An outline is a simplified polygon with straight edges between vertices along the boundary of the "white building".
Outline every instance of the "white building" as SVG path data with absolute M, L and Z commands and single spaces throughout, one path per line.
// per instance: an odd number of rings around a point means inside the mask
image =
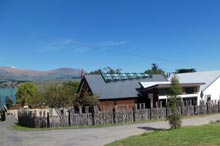
M 160 82 L 140 82 L 140 84 L 142 88 L 142 93 L 146 98 L 150 99 L 150 101 L 154 103 L 156 102 L 161 104 L 162 102 L 162 106 L 166 106 L 167 104 L 167 100 L 169 95 L 171 84 L 171 82 L 169 81 L 164 81 Z M 198 97 L 200 94 L 200 87 L 205 83 L 199 82 L 190 82 L 186 83 L 180 83 L 180 84 L 182 87 L 182 91 L 183 91 L 181 95 L 177 95 L 179 96 L 182 102 L 187 103 L 192 102 L 193 105 L 197 105 L 198 103 Z
M 206 102 L 212 100 L 216 100 L 216 101 L 220 100 L 220 71 L 209 71 L 205 72 L 201 72 L 187 73 L 176 74 L 176 76 L 181 84 L 196 83 L 205 83 L 200 86 L 200 89 L 197 96 L 197 100 L 198 104 L 200 103 L 201 99 L 205 101 Z

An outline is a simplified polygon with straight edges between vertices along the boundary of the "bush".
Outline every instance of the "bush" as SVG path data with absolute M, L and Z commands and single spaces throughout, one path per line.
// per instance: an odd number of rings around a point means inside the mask
M 171 84 L 170 95 L 168 99 L 168 106 L 171 112 L 171 115 L 168 116 L 167 119 L 169 122 L 171 129 L 176 129 L 181 127 L 181 115 L 177 109 L 178 106 L 179 108 L 180 102 L 180 98 L 178 98 L 178 95 L 182 93 L 182 88 L 179 83 L 178 79 L 174 76 L 171 80 Z

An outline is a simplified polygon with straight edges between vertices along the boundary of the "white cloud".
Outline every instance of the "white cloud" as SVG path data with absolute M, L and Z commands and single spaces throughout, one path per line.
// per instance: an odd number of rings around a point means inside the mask
M 71 39 L 64 39 L 66 40 L 53 41 L 55 42 L 48 43 L 48 44 L 44 49 L 44 51 L 72 51 L 76 53 L 84 53 L 93 50 L 105 50 L 112 49 L 114 47 L 122 46 L 127 44 L 127 41 L 106 41 L 94 42 L 90 43 L 82 42 Z
M 118 46 L 122 45 L 126 45 L 127 43 L 127 41 L 105 41 L 97 43 L 98 46 L 109 47 Z

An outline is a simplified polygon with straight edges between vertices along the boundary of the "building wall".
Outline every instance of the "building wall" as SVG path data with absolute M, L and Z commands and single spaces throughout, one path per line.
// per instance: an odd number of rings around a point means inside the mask
M 146 91 L 142 91 L 143 96 L 138 98 L 138 103 L 145 103 L 147 108 L 151 107 L 151 105 L 150 101 L 151 103 L 152 101 L 150 100 L 150 96 L 152 96 L 153 103 L 153 104 L 152 106 L 155 107 L 157 106 L 155 105 L 159 103 L 159 95 L 158 97 L 159 92 L 157 88 L 154 88 Z
M 127 104 L 129 109 L 133 109 L 136 102 L 137 98 L 128 98 L 124 99 L 118 99 L 104 100 L 100 100 L 100 104 L 99 105 L 102 110 L 104 106 L 104 110 L 107 110 L 108 111 L 113 109 L 115 105 L 116 106 L 118 106 L 116 107 L 120 110 L 122 110 L 126 109 Z
M 211 84 L 208 88 L 203 91 L 203 100 L 205 100 L 205 103 L 207 101 L 208 97 L 211 97 L 211 100 L 219 100 L 220 98 L 220 76 L 218 79 Z M 199 100 L 201 100 L 200 96 L 199 95 Z

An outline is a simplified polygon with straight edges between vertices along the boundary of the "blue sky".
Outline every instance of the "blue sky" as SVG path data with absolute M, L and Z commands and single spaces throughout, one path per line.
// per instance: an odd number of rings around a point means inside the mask
M 125 72 L 141 72 L 150 68 L 152 63 L 156 63 L 161 68 L 168 72 L 171 72 L 178 68 L 195 68 L 199 71 L 212 70 L 220 70 L 220 1 L 216 0 L 115 0 L 0 0 L 0 66 L 14 66 L 18 68 L 42 70 L 52 69 L 62 67 L 83 68 L 87 71 L 90 71 L 108 66 L 115 68 L 121 68 Z

